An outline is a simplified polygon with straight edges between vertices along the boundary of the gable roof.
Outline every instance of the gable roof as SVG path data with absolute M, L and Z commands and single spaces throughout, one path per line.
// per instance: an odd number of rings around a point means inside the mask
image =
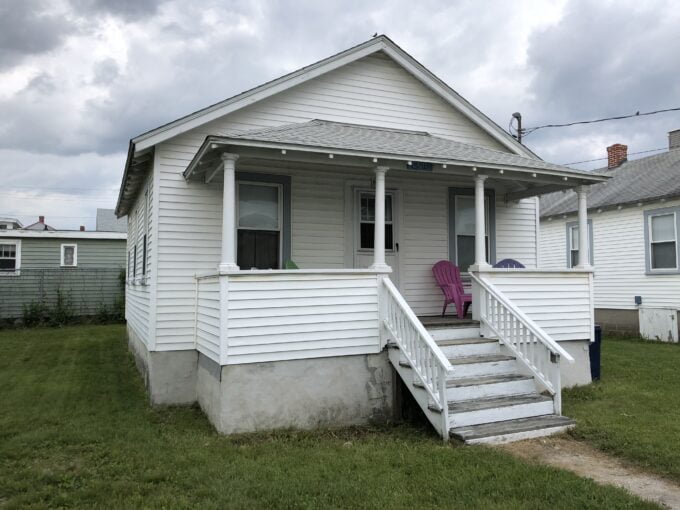
M 137 150 L 144 150 L 168 139 L 261 100 L 379 51 L 383 51 L 400 65 L 448 103 L 455 108 L 503 145 L 513 152 L 530 156 L 535 156 L 528 148 L 519 143 L 508 133 L 397 45 L 385 35 L 379 35 L 365 42 L 334 55 L 212 105 L 137 136 L 131 140 Z
M 612 178 L 607 181 L 590 186 L 587 193 L 587 201 L 589 209 L 634 203 L 680 196 L 680 150 L 672 150 L 667 152 L 627 162 L 613 169 L 604 168 L 595 171 Z M 574 191 L 550 193 L 540 198 L 540 216 L 544 217 L 572 213 L 577 211 L 577 197 Z
M 528 171 L 536 170 L 571 176 L 586 177 L 588 181 L 603 180 L 601 176 L 588 172 L 572 169 L 537 159 L 447 139 L 422 132 L 344 123 L 322 120 L 312 121 L 250 131 L 225 137 L 211 135 L 184 172 L 185 178 L 192 174 L 205 151 L 203 148 L 217 142 L 221 144 L 254 146 L 328 152 L 345 155 L 374 157 L 383 160 L 387 159 L 408 160 L 415 158 L 420 161 L 453 165 L 458 164 L 467 165 L 476 163 L 484 166 Z
M 157 144 L 254 103 L 269 97 L 379 51 L 384 52 L 418 80 L 477 125 L 484 131 L 513 153 L 539 159 L 532 151 L 518 142 L 508 133 L 397 45 L 385 35 L 380 35 L 337 54 L 246 91 L 137 136 L 130 140 L 127 158 L 115 212 L 118 217 L 125 215 L 132 199 L 136 194 L 141 181 L 141 175 L 145 174 L 150 164 L 149 152 Z

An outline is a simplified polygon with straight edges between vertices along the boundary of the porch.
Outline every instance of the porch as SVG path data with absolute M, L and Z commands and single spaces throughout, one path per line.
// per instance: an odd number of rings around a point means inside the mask
M 536 379 L 537 388 L 554 396 L 550 406 L 559 417 L 562 365 L 574 359 L 561 343 L 569 341 L 589 342 L 593 334 L 592 270 L 586 263 L 572 268 L 538 268 L 536 194 L 579 186 L 580 207 L 579 226 L 587 223 L 584 186 L 600 178 L 526 158 L 477 149 L 464 160 L 451 152 L 471 149 L 421 133 L 318 125 L 303 128 L 305 144 L 301 144 L 299 128 L 267 130 L 244 137 L 208 137 L 184 175 L 190 185 L 222 188 L 221 245 L 218 269 L 196 274 L 194 343 L 197 351 L 221 367 L 311 359 L 381 355 L 389 345 L 399 351 L 390 361 L 415 394 L 423 390 L 421 405 L 442 435 L 447 437 L 454 421 L 447 386 L 463 370 L 454 366 L 432 329 L 468 328 L 467 336 L 496 339 L 498 356 L 511 356 L 521 373 Z M 431 274 L 431 266 L 440 259 L 452 260 L 466 270 L 473 296 L 471 323 L 436 325 L 443 297 Z M 494 269 L 490 264 L 506 256 L 522 260 L 526 269 Z M 580 229 L 578 261 L 589 261 L 587 228 Z M 341 242 L 330 241 L 325 230 L 333 230 Z M 246 261 L 262 268 L 239 268 Z M 298 269 L 281 269 L 290 260 Z M 517 402 L 520 407 L 544 402 Z

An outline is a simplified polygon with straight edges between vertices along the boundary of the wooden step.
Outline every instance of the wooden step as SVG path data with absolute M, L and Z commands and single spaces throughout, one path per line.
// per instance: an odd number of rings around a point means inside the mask
M 501 354 L 485 354 L 481 355 L 449 358 L 451 364 L 453 369 L 449 375 L 448 379 L 496 375 L 513 373 L 517 370 L 515 357 Z
M 452 346 L 474 344 L 498 343 L 498 339 L 494 338 L 480 337 L 472 337 L 470 338 L 462 338 L 456 339 L 442 340 L 436 341 L 437 345 L 442 346 Z
M 471 338 L 449 339 L 436 341 L 437 344 L 447 358 L 465 357 L 483 355 L 500 354 L 500 344 L 498 340 L 493 338 L 473 337 Z
M 450 428 L 450 437 L 468 444 L 495 444 L 546 436 L 564 432 L 576 425 L 573 419 L 552 414 L 548 415 L 467 426 Z
M 491 355 L 478 355 L 474 356 L 458 357 L 450 358 L 449 361 L 452 365 L 460 365 L 480 363 L 491 363 L 501 361 L 514 361 L 515 357 L 514 356 L 499 354 L 493 354 Z
M 486 376 L 461 378 L 451 379 L 447 381 L 447 387 L 464 387 L 482 385 L 509 382 L 520 380 L 532 380 L 534 377 L 515 373 L 510 373 L 506 374 L 502 374 Z
M 553 414 L 554 410 L 553 402 L 551 397 L 533 393 L 533 394 L 505 396 L 448 403 L 450 422 L 451 427 L 458 427 L 518 419 Z

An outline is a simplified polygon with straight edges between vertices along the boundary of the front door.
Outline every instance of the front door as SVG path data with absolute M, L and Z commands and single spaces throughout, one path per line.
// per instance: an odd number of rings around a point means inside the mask
M 375 191 L 359 189 L 355 191 L 354 208 L 354 268 L 368 268 L 374 261 L 373 249 L 374 245 L 375 219 Z M 399 230 L 397 209 L 398 205 L 397 193 L 393 191 L 387 191 L 385 195 L 385 247 L 386 263 L 393 269 L 389 279 L 399 288 Z

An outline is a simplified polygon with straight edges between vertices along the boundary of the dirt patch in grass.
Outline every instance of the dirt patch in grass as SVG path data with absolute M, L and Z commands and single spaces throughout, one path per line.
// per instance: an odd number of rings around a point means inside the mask
M 518 442 L 499 446 L 504 450 L 525 459 L 568 470 L 602 484 L 612 485 L 623 488 L 643 499 L 657 503 L 666 508 L 680 509 L 680 487 L 671 482 L 653 474 L 646 473 L 602 452 L 587 444 L 567 437 L 555 437 Z

